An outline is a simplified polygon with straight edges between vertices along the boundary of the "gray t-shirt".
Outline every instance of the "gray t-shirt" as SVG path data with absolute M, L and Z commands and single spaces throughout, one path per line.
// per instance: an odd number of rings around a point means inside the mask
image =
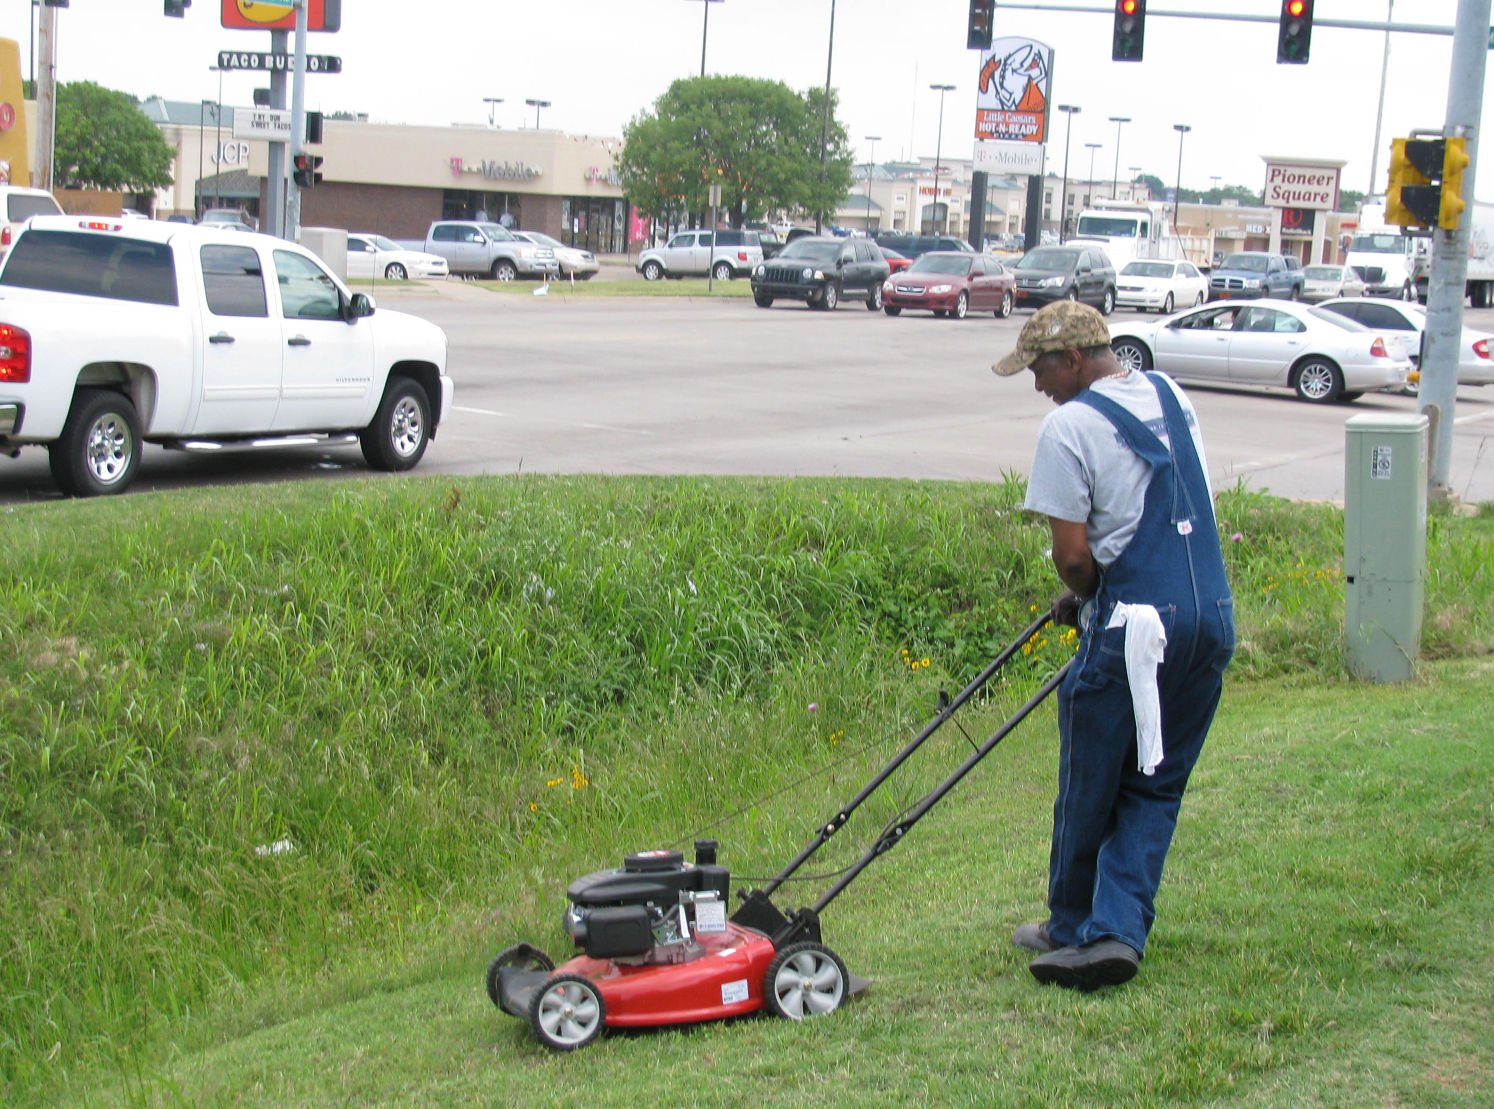
M 1123 552 L 1139 527 L 1150 471 L 1146 463 L 1128 447 L 1111 421 L 1089 405 L 1071 401 L 1056 408 L 1045 417 L 1039 432 L 1025 504 L 1027 509 L 1068 522 L 1086 522 L 1089 548 L 1097 563 L 1107 567 Z M 1168 440 L 1162 409 L 1154 387 L 1144 374 L 1133 372 L 1124 377 L 1097 381 L 1091 388 L 1130 411 L 1165 444 Z M 1171 379 L 1159 374 L 1179 399 L 1208 483 L 1208 469 L 1196 416 L 1191 403 Z

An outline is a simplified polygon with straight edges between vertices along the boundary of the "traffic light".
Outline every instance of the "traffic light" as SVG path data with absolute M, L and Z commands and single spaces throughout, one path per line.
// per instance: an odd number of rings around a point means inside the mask
M 1114 23 L 1112 60 L 1117 61 L 1129 61 L 1138 62 L 1142 60 L 1146 7 L 1146 0 L 1116 0 Z
M 309 145 L 321 145 L 323 137 L 323 114 L 319 111 L 306 111 L 305 116 L 305 127 L 304 144 Z
M 1442 175 L 1438 227 L 1443 230 L 1456 231 L 1467 203 L 1463 197 L 1463 173 L 1469 163 L 1469 157 L 1466 151 L 1466 140 L 1460 137 L 1446 138 Z
M 1445 139 L 1393 139 L 1389 186 L 1387 190 L 1386 219 L 1403 227 L 1412 226 L 1431 228 L 1438 226 L 1442 216 L 1442 181 L 1446 156 Z
M 1313 0 L 1283 0 L 1279 28 L 1277 59 L 1278 64 L 1304 64 L 1308 62 L 1313 18 Z
M 293 158 L 293 168 L 292 179 L 299 188 L 310 188 L 321 182 L 323 175 L 318 171 L 323 161 L 322 156 L 303 153 L 296 153 Z
M 991 47 L 993 35 L 993 20 L 994 0 L 970 0 L 967 35 L 967 49 L 987 50 Z

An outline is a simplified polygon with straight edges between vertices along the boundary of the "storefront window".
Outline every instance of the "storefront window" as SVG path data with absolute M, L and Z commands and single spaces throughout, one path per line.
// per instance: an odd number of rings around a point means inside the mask
M 504 212 L 510 213 L 512 228 L 523 227 L 519 194 L 476 190 L 444 190 L 442 220 L 478 220 L 486 222 L 501 222 L 508 226 L 511 221 L 502 219 Z
M 626 202 L 621 199 L 590 197 L 562 197 L 562 232 L 559 237 L 569 245 L 599 253 L 624 253 L 626 249 Z

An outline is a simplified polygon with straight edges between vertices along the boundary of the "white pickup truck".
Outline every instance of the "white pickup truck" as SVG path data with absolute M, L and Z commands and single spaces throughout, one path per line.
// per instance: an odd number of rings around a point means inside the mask
M 368 295 L 351 293 L 310 251 L 275 237 L 191 225 L 96 216 L 35 217 L 19 234 L 0 268 L 0 450 L 14 457 L 25 444 L 47 445 L 53 479 L 64 492 L 80 496 L 118 493 L 128 486 L 138 470 L 145 441 L 187 451 L 314 442 L 358 442 L 370 467 L 397 472 L 415 467 L 449 408 L 454 387 L 446 372 L 447 336 L 433 324 L 399 312 L 378 311 Z

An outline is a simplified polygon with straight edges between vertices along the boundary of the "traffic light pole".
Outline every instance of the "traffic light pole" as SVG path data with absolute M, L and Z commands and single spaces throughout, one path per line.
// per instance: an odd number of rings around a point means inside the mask
M 307 49 L 308 19 L 308 0 L 295 0 L 296 17 L 293 70 L 292 74 L 291 133 L 289 141 L 285 144 L 288 161 L 294 167 L 296 155 L 301 152 L 305 139 L 304 89 Z M 287 214 L 284 237 L 291 241 L 298 241 L 300 226 L 300 190 L 292 173 L 286 178 Z
M 1459 0 L 1454 35 L 1444 137 L 1465 137 L 1469 162 L 1463 173 L 1462 197 L 1467 201 L 1455 230 L 1434 230 L 1427 307 L 1428 320 L 1422 357 L 1418 408 L 1429 417 L 1431 436 L 1428 476 L 1429 494 L 1444 499 L 1451 497 L 1450 466 L 1457 385 L 1456 375 L 1460 349 L 1477 158 L 1477 148 L 1487 59 L 1491 0 Z
M 1315 27 L 1445 35 L 1453 34 L 1453 29 L 1443 25 L 1338 19 L 1316 16 L 1313 20 Z M 1179 18 L 1279 24 L 1280 14 L 1242 14 L 1213 11 L 1161 10 L 1152 9 L 1147 13 L 1150 18 Z M 1009 2 L 1007 0 L 995 0 L 997 10 L 1004 9 L 1107 15 L 1114 15 L 1114 6 L 1101 8 L 1091 5 L 1055 3 Z

